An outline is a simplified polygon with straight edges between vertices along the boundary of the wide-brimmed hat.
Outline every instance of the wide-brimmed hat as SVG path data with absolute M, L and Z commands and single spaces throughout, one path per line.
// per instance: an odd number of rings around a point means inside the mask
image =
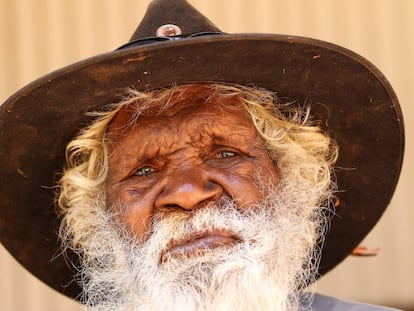
M 364 58 L 339 46 L 313 39 L 283 35 L 263 34 L 225 34 L 183 0 L 157 0 L 151 4 L 143 20 L 128 43 L 115 51 L 93 57 L 58 70 L 31 83 L 9 98 L 0 108 L 0 237 L 3 244 L 16 259 L 41 280 L 70 297 L 77 297 L 81 289 L 72 280 L 76 271 L 61 254 L 57 233 L 60 222 L 56 212 L 55 197 L 57 179 L 65 162 L 65 146 L 81 129 L 92 121 L 85 112 L 100 110 L 105 106 L 118 101 L 125 88 L 130 87 L 143 91 L 177 85 L 201 82 L 227 83 L 261 87 L 275 92 L 279 98 L 311 105 L 313 119 L 321 121 L 321 125 L 340 145 L 340 154 L 335 172 L 339 190 L 335 213 L 325 240 L 319 272 L 323 275 L 344 259 L 360 242 L 376 223 L 389 203 L 398 179 L 402 163 L 404 144 L 403 120 L 397 98 L 390 85 L 380 71 Z

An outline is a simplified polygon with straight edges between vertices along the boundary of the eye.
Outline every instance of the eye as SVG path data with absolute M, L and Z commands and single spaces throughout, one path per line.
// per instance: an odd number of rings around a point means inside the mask
M 220 159 L 231 158 L 237 156 L 237 153 L 232 151 L 226 150 L 224 150 L 219 152 L 219 157 Z
M 141 177 L 148 176 L 154 172 L 156 170 L 150 166 L 142 166 L 133 174 Z

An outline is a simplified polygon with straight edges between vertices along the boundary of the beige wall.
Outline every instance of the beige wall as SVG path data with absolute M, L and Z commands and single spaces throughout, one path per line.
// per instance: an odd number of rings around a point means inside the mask
M 343 45 L 363 55 L 377 65 L 389 79 L 400 99 L 405 118 L 407 142 L 404 168 L 396 193 L 388 210 L 381 221 L 368 237 L 365 244 L 372 247 L 379 246 L 382 250 L 376 258 L 349 258 L 334 271 L 325 276 L 317 285 L 317 290 L 323 293 L 375 303 L 405 306 L 414 306 L 414 230 L 413 187 L 409 177 L 413 177 L 414 167 L 414 109 L 412 97 L 414 86 L 414 1 L 409 0 L 197 0 L 189 1 L 226 32 L 259 32 L 292 34 L 313 37 Z M 0 0 L 0 103 L 15 91 L 37 77 L 57 68 L 96 54 L 114 49 L 129 38 L 143 14 L 149 0 Z M 0 310 L 39 311 L 79 310 L 80 306 L 53 291 L 35 279 L 15 262 L 4 249 L 0 247 Z

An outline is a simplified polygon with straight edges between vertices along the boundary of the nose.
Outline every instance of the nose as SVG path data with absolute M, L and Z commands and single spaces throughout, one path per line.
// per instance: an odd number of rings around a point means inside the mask
M 217 200 L 223 195 L 224 189 L 216 182 L 214 182 L 207 172 L 200 168 L 188 168 L 184 169 L 181 169 L 172 173 L 167 179 L 166 185 L 156 200 L 155 204 L 157 208 L 180 208 L 189 211 L 193 210 L 198 205 L 204 202 Z

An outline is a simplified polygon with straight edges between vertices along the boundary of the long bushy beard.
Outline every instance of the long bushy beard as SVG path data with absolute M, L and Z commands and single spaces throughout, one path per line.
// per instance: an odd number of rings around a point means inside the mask
M 321 194 L 305 183 L 301 184 L 284 181 L 261 204 L 242 211 L 230 200 L 224 200 L 218 204 L 209 204 L 190 213 L 180 212 L 170 212 L 154 220 L 151 237 L 141 246 L 126 230 L 120 230 L 113 217 L 106 212 L 98 212 L 96 216 L 97 228 L 85 247 L 85 257 L 82 273 L 85 303 L 92 310 L 117 310 L 122 311 L 145 310 L 298 310 L 301 290 L 315 277 L 319 255 L 315 245 L 322 234 L 324 221 L 319 207 Z M 197 232 L 211 231 L 216 229 L 229 231 L 240 238 L 240 242 L 228 247 L 218 247 L 206 250 L 196 256 L 163 256 L 171 240 L 181 240 Z M 99 206 L 98 211 L 104 210 Z

